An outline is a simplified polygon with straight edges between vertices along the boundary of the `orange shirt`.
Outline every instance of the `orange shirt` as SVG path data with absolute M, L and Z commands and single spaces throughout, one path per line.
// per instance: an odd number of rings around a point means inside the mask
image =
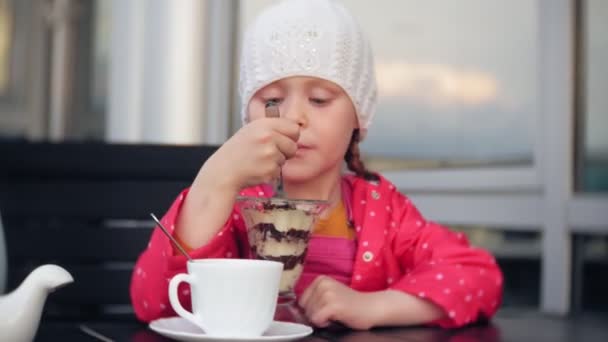
M 328 217 L 322 219 L 318 219 L 313 232 L 316 235 L 330 237 L 340 237 L 352 240 L 355 238 L 355 233 L 352 227 L 349 227 L 347 217 L 346 208 L 341 200 L 338 205 L 331 211 Z

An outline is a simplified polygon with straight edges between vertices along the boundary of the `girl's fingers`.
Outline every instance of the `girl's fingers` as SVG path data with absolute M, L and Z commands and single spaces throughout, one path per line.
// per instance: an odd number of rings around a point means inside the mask
M 311 298 L 314 294 L 317 287 L 319 283 L 323 280 L 324 276 L 317 276 L 313 281 L 303 293 L 298 303 L 302 308 L 306 308 Z
M 271 128 L 282 135 L 286 136 L 295 142 L 299 139 L 300 133 L 300 126 L 294 121 L 283 118 L 271 118 L 267 119 Z
M 296 154 L 297 148 L 297 143 L 288 137 L 284 135 L 278 134 L 274 134 L 273 140 L 280 153 L 287 158 L 289 158 Z
M 315 326 L 323 328 L 328 326 L 334 318 L 334 313 L 331 305 L 324 305 L 323 307 L 319 308 L 313 312 L 309 315 L 308 315 L 310 322 L 314 324 Z

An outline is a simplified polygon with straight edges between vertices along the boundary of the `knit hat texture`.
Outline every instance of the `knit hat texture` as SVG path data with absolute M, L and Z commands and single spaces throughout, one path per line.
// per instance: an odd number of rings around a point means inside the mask
M 275 81 L 292 76 L 309 76 L 328 80 L 340 86 L 350 98 L 355 108 L 359 124 L 361 138 L 364 137 L 374 115 L 377 98 L 377 89 L 372 52 L 369 42 L 352 16 L 341 4 L 334 0 L 285 0 L 264 10 L 246 31 L 243 39 L 240 68 L 239 91 L 241 98 L 241 113 L 244 124 L 248 121 L 247 112 L 248 104 L 254 94 L 263 87 Z

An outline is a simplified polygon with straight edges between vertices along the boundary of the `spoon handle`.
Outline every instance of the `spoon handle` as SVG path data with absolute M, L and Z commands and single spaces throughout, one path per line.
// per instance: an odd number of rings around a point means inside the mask
M 180 244 L 174 238 L 164 226 L 157 218 L 153 213 L 149 213 L 158 226 L 165 234 L 170 240 L 189 261 L 193 261 L 193 260 L 190 256 Z
M 278 106 L 276 101 L 271 100 L 265 103 L 265 113 L 266 117 L 271 118 L 279 118 L 280 114 Z M 283 184 L 282 169 L 281 169 L 278 181 L 276 185 L 275 192 L 275 197 L 285 198 L 284 188 Z

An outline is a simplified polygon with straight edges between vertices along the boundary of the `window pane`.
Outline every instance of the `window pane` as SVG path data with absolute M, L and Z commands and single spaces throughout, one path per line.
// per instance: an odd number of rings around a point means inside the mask
M 96 0 L 84 2 L 80 9 L 80 18 L 77 22 L 76 30 L 75 63 L 79 77 L 74 78 L 75 96 L 71 117 L 71 124 L 65 138 L 72 140 L 92 140 L 96 141 L 103 140 L 105 136 L 105 120 L 108 100 L 109 53 L 111 48 L 109 39 L 111 22 L 110 11 L 113 1 Z
M 536 110 L 536 13 L 537 2 L 528 0 L 506 1 L 500 0 L 422 1 L 384 0 L 371 2 L 367 0 L 343 0 L 344 5 L 353 13 L 371 40 L 374 51 L 380 98 L 377 115 L 362 149 L 375 169 L 424 166 L 428 167 L 499 164 L 530 164 L 532 160 L 532 139 Z M 264 6 L 276 1 L 241 1 L 241 23 L 247 25 Z
M 608 294 L 606 290 L 608 287 L 608 277 L 604 276 L 608 267 L 608 237 L 596 235 L 585 235 L 579 234 L 575 236 L 575 258 L 574 266 L 575 270 L 574 274 L 581 278 L 575 279 L 575 290 L 577 285 L 580 287 L 577 300 L 582 301 L 578 304 L 583 311 L 594 311 L 608 313 Z
M 606 93 L 608 86 L 608 19 L 608 2 L 601 0 L 586 0 L 585 4 L 584 17 L 585 17 L 584 30 L 585 62 L 586 68 L 584 90 L 585 88 L 585 126 L 583 180 L 582 184 L 585 191 L 608 191 L 608 97 Z
M 104 1 L 96 0 L 94 6 L 94 24 L 93 28 L 92 79 L 91 93 L 93 110 L 98 113 L 105 113 L 108 93 L 108 82 L 110 50 L 110 31 L 111 19 L 110 14 L 112 1 Z
M 12 13 L 9 2 L 8 0 L 0 0 L 0 96 L 5 95 L 8 91 L 10 72 L 12 32 Z

